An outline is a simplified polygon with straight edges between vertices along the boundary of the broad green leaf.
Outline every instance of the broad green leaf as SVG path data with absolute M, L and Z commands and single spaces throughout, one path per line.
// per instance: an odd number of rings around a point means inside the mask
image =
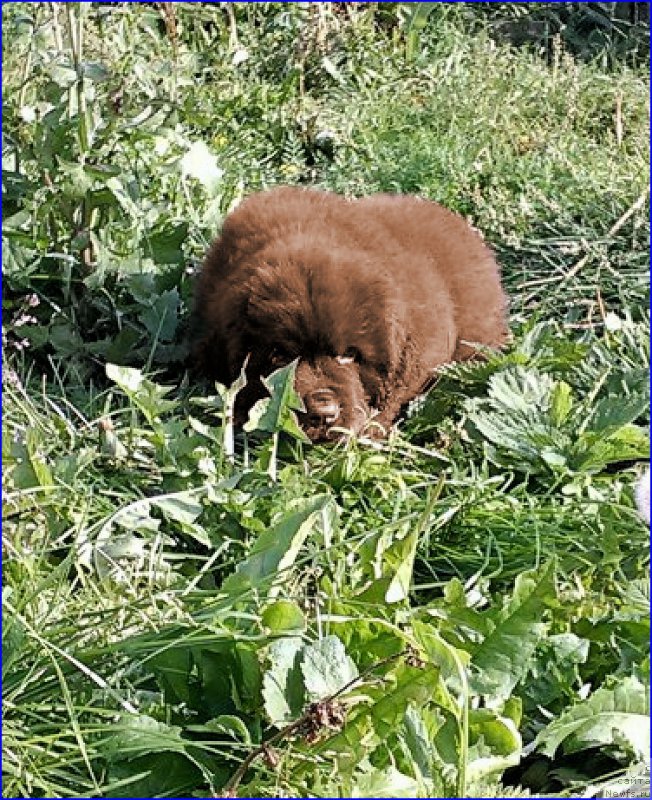
M 414 704 L 418 707 L 427 703 L 439 690 L 441 684 L 439 670 L 429 664 L 422 668 L 405 665 L 400 665 L 397 670 L 398 680 L 395 686 L 390 685 L 382 698 L 372 707 L 371 712 L 375 731 L 381 741 L 391 734 L 401 722 L 409 704 Z
M 520 692 L 531 708 L 540 706 L 551 711 L 557 710 L 559 702 L 574 697 L 581 683 L 579 665 L 585 663 L 588 657 L 590 641 L 570 632 L 566 632 L 548 636 L 538 645 L 527 680 L 521 688 Z
M 501 774 L 506 769 L 519 763 L 521 755 L 522 739 L 512 718 L 504 717 L 489 709 L 483 708 L 469 710 L 469 761 L 467 771 L 467 782 L 476 782 L 485 777 L 496 773 Z
M 433 737 L 433 757 L 436 765 L 442 771 L 442 776 L 449 785 L 456 784 L 459 778 L 460 757 L 464 748 L 468 747 L 460 720 L 455 718 L 451 713 L 441 709 L 436 709 L 438 715 L 442 720 Z M 456 796 L 451 793 L 451 797 Z
M 363 693 L 369 698 L 368 704 L 355 708 L 351 713 L 343 730 L 315 746 L 315 750 L 320 753 L 337 754 L 338 764 L 341 768 L 355 766 L 366 754 L 373 750 L 399 730 L 403 722 L 407 709 L 411 704 L 420 709 L 436 694 L 441 685 L 438 669 L 428 666 L 422 669 L 400 664 L 396 669 L 385 673 L 385 679 L 382 685 L 366 686 Z
M 294 412 L 305 410 L 301 399 L 294 389 L 294 383 L 297 360 L 290 364 L 277 370 L 267 377 L 263 379 L 263 383 L 270 393 L 271 397 L 257 402 L 250 412 L 249 418 L 244 427 L 246 431 L 258 430 L 270 433 L 284 431 L 298 440 L 308 441 L 307 437 L 303 432 L 297 422 Z
M 170 393 L 172 387 L 163 387 L 145 378 L 140 370 L 128 367 L 122 367 L 108 362 L 105 368 L 107 377 L 116 383 L 129 398 L 144 414 L 150 424 L 154 423 L 159 416 L 172 409 L 178 404 L 174 401 L 165 400 L 165 395 Z
M 460 707 L 458 702 L 451 696 L 448 687 L 457 694 L 461 694 L 464 690 L 467 669 L 470 658 L 468 653 L 452 646 L 442 638 L 434 627 L 415 619 L 413 627 L 415 637 L 424 650 L 430 662 L 439 669 L 444 680 L 438 693 L 438 704 L 456 717 L 460 716 Z
M 295 602 L 288 600 L 278 600 L 265 608 L 262 617 L 262 624 L 276 634 L 280 633 L 299 632 L 304 630 L 306 626 L 306 622 L 305 617 L 300 607 Z
M 595 471 L 603 469 L 610 463 L 650 458 L 650 440 L 648 431 L 632 424 L 623 426 L 608 437 L 592 431 L 580 435 L 578 440 L 571 450 L 571 463 L 575 471 Z
M 146 252 L 157 265 L 168 264 L 182 264 L 184 260 L 183 242 L 187 239 L 189 226 L 187 222 L 182 222 L 166 219 L 153 230 L 146 240 Z
M 182 702 L 188 703 L 190 699 L 190 687 L 192 663 L 190 649 L 178 647 L 172 647 L 163 650 L 151 657 L 149 663 L 166 695 L 166 701 L 172 705 Z
M 287 637 L 271 643 L 268 650 L 268 658 L 270 665 L 264 674 L 262 692 L 264 701 L 265 711 L 271 723 L 280 726 L 286 724 L 296 718 L 302 713 L 305 702 L 305 689 L 301 669 L 301 660 L 303 656 L 303 643 L 299 637 Z
M 416 780 L 400 772 L 395 767 L 391 766 L 384 769 L 375 769 L 356 776 L 350 788 L 350 797 L 355 798 L 413 798 L 419 796 L 420 786 Z
M 414 560 L 418 543 L 418 530 L 416 526 L 401 539 L 397 539 L 380 554 L 380 563 L 381 575 L 357 597 L 358 600 L 364 602 L 378 602 L 395 603 L 407 598 L 411 584 Z
M 117 361 L 115 362 L 123 361 L 129 358 L 141 337 L 141 332 L 131 327 L 124 328 L 119 332 L 108 342 L 104 355 L 109 362 Z
M 549 408 L 555 383 L 552 377 L 535 369 L 528 369 L 517 366 L 494 375 L 489 379 L 490 389 L 490 395 L 496 407 L 500 407 L 518 414 L 528 415 L 535 409 L 543 410 Z
M 470 657 L 467 652 L 454 647 L 443 639 L 435 627 L 424 623 L 416 619 L 413 624 L 413 631 L 416 639 L 424 649 L 430 661 L 441 669 L 443 677 L 459 679 L 460 673 L 469 663 Z
M 237 716 L 228 714 L 223 714 L 213 718 L 200 725 L 191 725 L 187 726 L 187 730 L 197 733 L 203 734 L 204 733 L 213 734 L 217 733 L 229 735 L 249 746 L 252 745 L 251 735 L 247 727 L 241 718 Z
M 507 698 L 515 686 L 526 674 L 530 665 L 530 660 L 538 643 L 544 634 L 546 626 L 541 620 L 544 606 L 555 598 L 554 575 L 554 564 L 551 562 L 544 568 L 523 573 L 517 577 L 513 595 L 495 621 L 495 627 L 484 639 L 472 654 L 472 685 L 477 692 L 495 700 Z
M 606 438 L 624 426 L 635 422 L 648 412 L 650 404 L 649 392 L 645 392 L 626 397 L 611 395 L 602 398 L 595 403 L 589 418 L 583 428 L 600 434 Z
M 385 602 L 392 603 L 407 599 L 410 590 L 415 556 L 418 543 L 418 530 L 414 529 L 401 540 L 394 543 L 384 554 L 384 559 L 388 567 L 394 569 L 394 573 L 391 577 L 385 595 Z
M 139 319 L 151 335 L 164 342 L 170 342 L 173 338 L 179 322 L 179 311 L 181 300 L 178 292 L 176 288 L 161 292 L 139 315 Z
M 149 752 L 137 757 L 114 761 L 110 764 L 107 777 L 108 788 L 104 790 L 103 795 L 110 798 L 123 798 L 186 797 L 202 779 L 202 771 L 195 761 L 190 760 L 185 753 L 173 752 L 152 748 Z
M 408 705 L 404 716 L 402 729 L 400 733 L 401 739 L 409 753 L 413 768 L 416 766 L 419 775 L 424 778 L 430 778 L 432 774 L 432 745 L 426 725 L 418 709 L 413 705 Z
M 238 642 L 235 646 L 235 661 L 234 678 L 232 682 L 232 694 L 238 710 L 249 713 L 258 713 L 262 702 L 263 675 L 257 646 L 242 642 Z
M 320 514 L 333 512 L 333 500 L 327 495 L 318 495 L 312 498 L 302 500 L 296 509 L 285 515 L 272 527 L 262 533 L 253 545 L 247 558 L 237 566 L 236 571 L 225 580 L 221 590 L 233 596 L 254 588 L 262 592 L 267 592 L 270 597 L 278 594 L 278 585 L 286 580 L 284 572 L 293 565 L 308 535 L 318 527 Z
M 399 629 L 381 618 L 375 619 L 360 615 L 359 606 L 354 603 L 351 607 L 333 602 L 333 615 L 323 616 L 330 632 L 335 634 L 343 643 L 347 652 L 353 657 L 361 670 L 365 669 L 374 664 L 397 655 L 406 648 L 406 640 Z
M 561 745 L 566 754 L 589 748 L 610 745 L 625 748 L 639 760 L 649 759 L 650 747 L 650 712 L 649 689 L 635 677 L 625 677 L 610 687 L 601 687 L 586 699 L 564 712 L 539 733 L 535 741 L 536 747 L 547 756 L 553 757 Z
M 234 698 L 234 687 L 236 680 L 236 661 L 233 643 L 229 641 L 215 643 L 206 649 L 202 648 L 197 651 L 193 651 L 193 657 L 201 683 L 200 701 L 202 713 L 211 716 L 233 713 L 238 709 Z
M 482 737 L 485 744 L 494 754 L 503 756 L 510 755 L 520 751 L 522 742 L 518 729 L 512 719 L 499 715 L 496 711 L 486 708 L 469 710 L 469 724 L 470 738 L 472 742 Z
M 573 400 L 570 386 L 562 380 L 553 387 L 551 394 L 551 403 L 550 407 L 551 417 L 554 425 L 561 426 L 567 419 L 573 407 Z
M 25 443 L 30 466 L 38 482 L 41 487 L 49 487 L 54 483 L 52 471 L 50 467 L 43 457 L 42 453 L 46 443 L 41 432 L 33 428 L 26 431 L 25 438 Z
M 185 754 L 187 743 L 181 736 L 181 728 L 160 722 L 147 715 L 130 715 L 122 714 L 115 726 L 115 732 L 106 742 L 103 749 L 104 754 L 109 762 L 135 758 L 150 752 L 159 752 L 163 750 Z
M 172 494 L 151 498 L 151 505 L 161 511 L 170 519 L 180 523 L 189 525 L 193 523 L 202 512 L 203 508 L 196 491 L 191 490 Z
M 650 607 L 651 600 L 650 593 L 650 576 L 646 578 L 642 578 L 631 580 L 622 587 L 622 604 L 618 613 L 620 617 L 624 614 L 633 613 L 640 616 L 644 619 L 649 619 Z
M 304 650 L 301 665 L 306 691 L 312 700 L 318 700 L 333 695 L 357 677 L 358 673 L 356 665 L 346 653 L 344 646 L 340 640 L 335 635 L 329 635 L 311 645 L 306 646 Z

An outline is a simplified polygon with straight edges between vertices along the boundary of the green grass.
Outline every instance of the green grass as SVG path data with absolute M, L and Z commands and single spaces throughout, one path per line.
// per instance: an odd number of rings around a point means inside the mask
M 111 4 L 16 4 L 3 7 L 3 274 L 3 514 L 3 790 L 6 797 L 325 796 L 571 796 L 649 765 L 649 534 L 634 509 L 632 486 L 649 457 L 648 74 L 640 9 L 629 20 L 610 4 L 440 4 L 420 12 L 411 4 Z M 479 365 L 452 366 L 383 445 L 306 446 L 279 414 L 232 441 L 227 412 L 233 393 L 190 384 L 182 371 L 192 274 L 225 214 L 245 193 L 279 183 L 313 184 L 355 195 L 379 191 L 418 192 L 467 215 L 497 250 L 511 301 L 512 345 Z

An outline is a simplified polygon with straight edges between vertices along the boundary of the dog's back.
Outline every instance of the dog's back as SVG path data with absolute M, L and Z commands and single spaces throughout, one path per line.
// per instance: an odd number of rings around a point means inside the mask
M 507 336 L 506 313 L 507 300 L 501 286 L 499 268 L 492 252 L 480 235 L 465 219 L 434 202 L 411 196 L 393 195 L 375 195 L 356 202 L 365 217 L 372 217 L 382 224 L 404 254 L 404 268 L 410 277 L 417 301 L 423 283 L 429 281 L 429 276 L 422 274 L 424 262 L 415 258 L 416 271 L 412 266 L 410 255 L 426 256 L 427 270 L 436 272 L 445 282 L 455 305 L 455 317 L 460 340 L 497 348 L 504 344 Z M 462 343 L 458 347 L 455 358 L 465 358 L 473 353 L 473 348 Z
M 204 273 L 213 273 L 219 270 L 219 278 L 226 277 L 234 267 L 240 267 L 243 262 L 272 242 L 286 240 L 295 235 L 307 232 L 314 236 L 322 234 L 330 229 L 340 235 L 346 232 L 346 209 L 348 202 L 342 197 L 330 192 L 294 187 L 280 187 L 267 191 L 254 194 L 245 199 L 236 209 L 227 216 L 221 234 L 207 254 Z

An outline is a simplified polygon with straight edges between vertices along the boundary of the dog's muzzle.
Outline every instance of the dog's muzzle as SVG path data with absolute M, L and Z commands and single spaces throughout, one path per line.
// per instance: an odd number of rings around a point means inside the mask
M 339 419 L 341 412 L 341 407 L 334 393 L 329 389 L 320 389 L 312 392 L 305 397 L 304 401 L 306 408 L 306 416 L 308 424 L 311 428 L 327 428 L 335 424 Z

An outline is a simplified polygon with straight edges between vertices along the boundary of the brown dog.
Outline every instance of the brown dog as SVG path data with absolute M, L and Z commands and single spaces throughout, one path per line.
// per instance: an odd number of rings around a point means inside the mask
M 408 196 L 377 195 L 354 201 L 323 191 L 286 187 L 250 196 L 226 218 L 222 233 L 209 251 L 196 287 L 193 352 L 195 363 L 203 373 L 226 384 L 235 379 L 248 355 L 248 383 L 236 408 L 242 416 L 257 398 L 267 396 L 259 378 L 297 358 L 296 387 L 307 409 L 300 417 L 303 429 L 314 442 L 335 437 L 334 426 L 360 433 L 372 418 L 386 432 L 404 405 L 424 390 L 441 364 L 473 355 L 475 343 L 498 348 L 506 339 L 506 300 L 500 284 L 499 269 L 490 249 L 463 218 L 432 202 Z M 370 425 L 367 432 L 378 436 L 378 425 Z

